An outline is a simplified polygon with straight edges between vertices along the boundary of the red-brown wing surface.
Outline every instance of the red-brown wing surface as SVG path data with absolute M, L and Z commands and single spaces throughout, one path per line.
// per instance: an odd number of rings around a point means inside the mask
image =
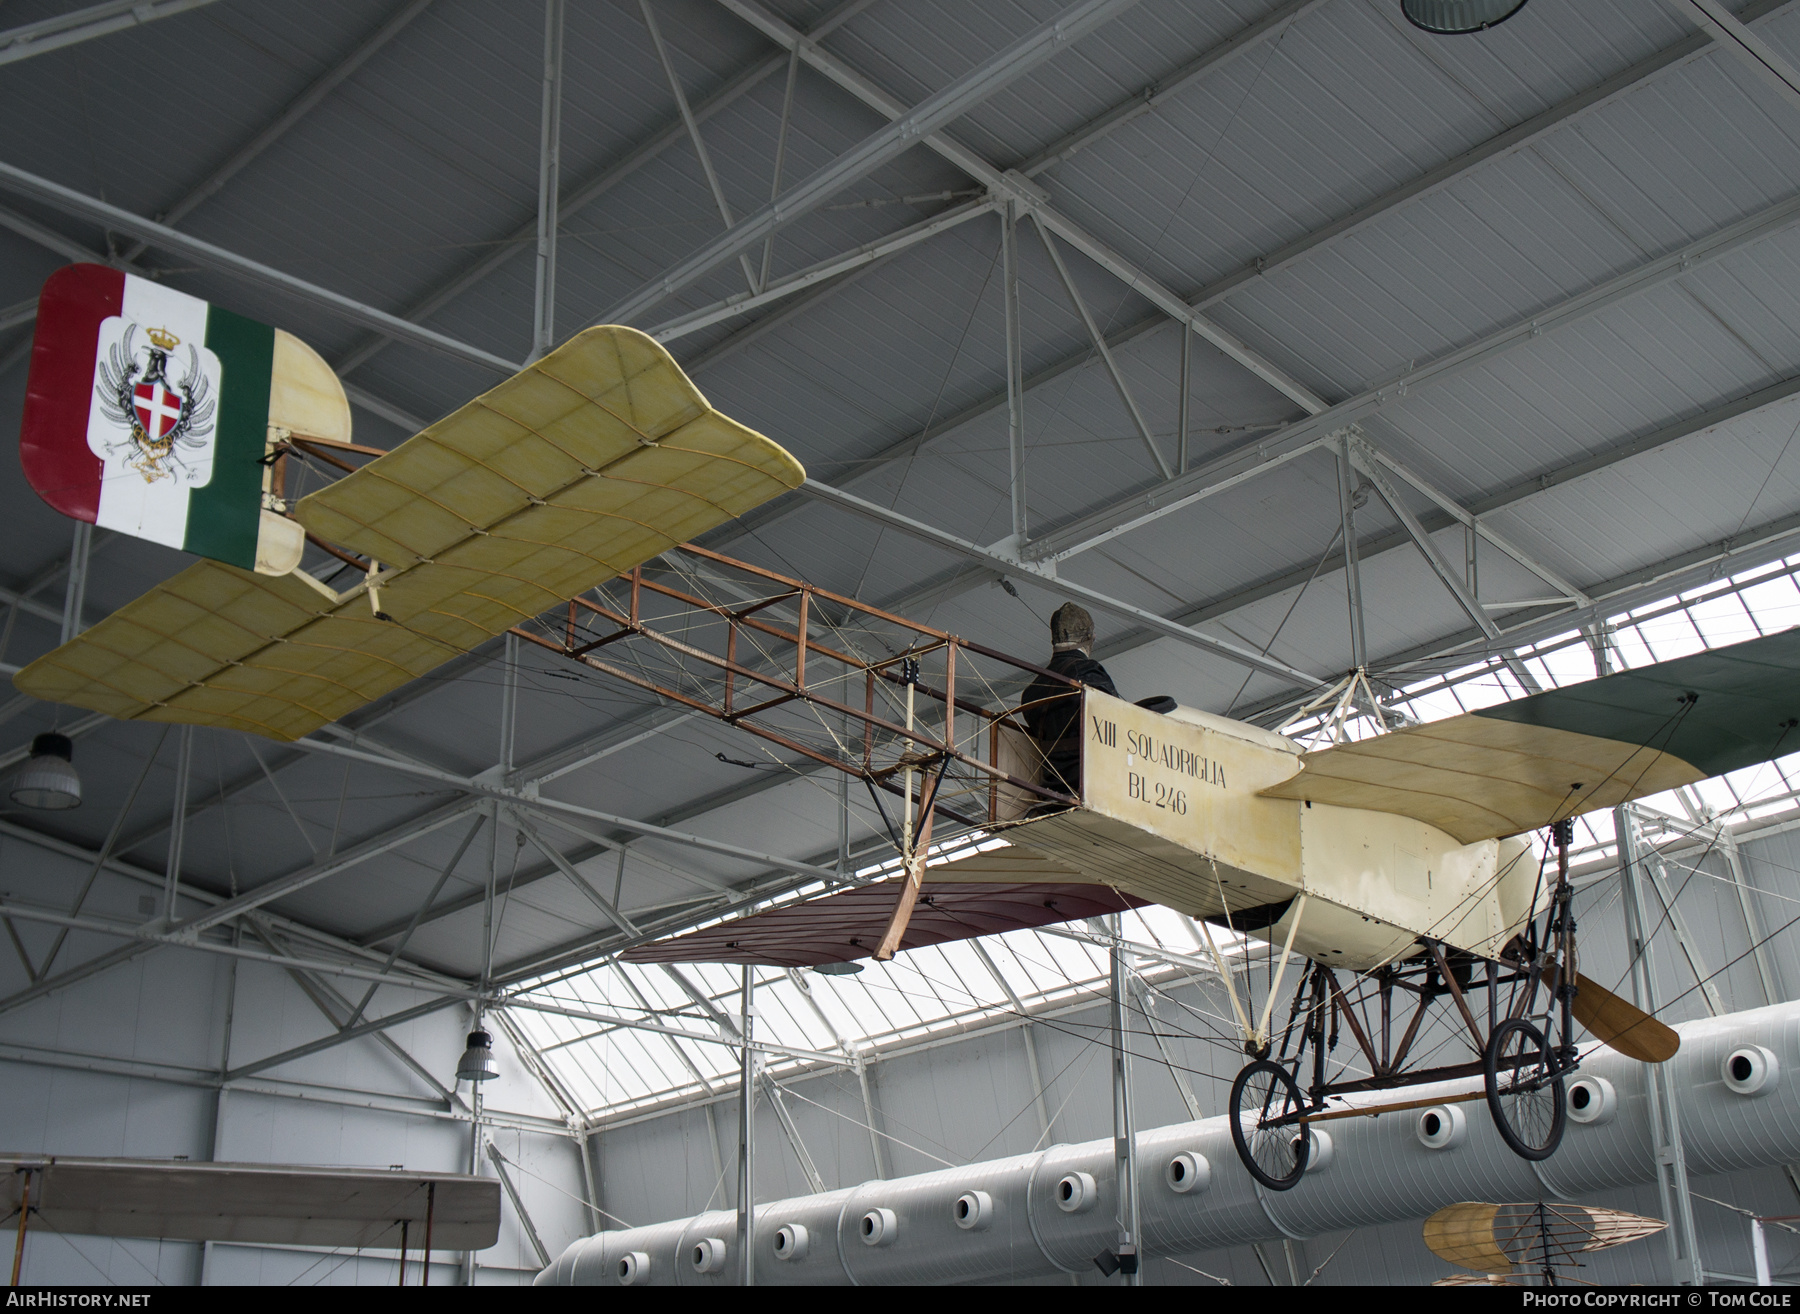
M 624 955 L 627 961 L 665 963 L 713 962 L 800 967 L 855 960 L 869 956 L 880 941 L 892 913 L 899 883 L 886 881 L 782 907 L 631 950 Z M 1103 885 L 1072 883 L 988 883 L 934 882 L 928 877 L 900 948 L 908 949 L 1107 914 L 1143 906 L 1146 902 Z

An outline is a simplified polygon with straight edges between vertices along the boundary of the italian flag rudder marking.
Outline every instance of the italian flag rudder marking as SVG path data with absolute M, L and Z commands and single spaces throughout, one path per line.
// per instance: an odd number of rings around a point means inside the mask
M 48 504 L 65 515 L 252 570 L 256 565 L 276 330 L 160 284 L 97 265 L 72 265 L 53 273 L 41 293 L 21 439 L 21 459 L 28 481 Z
M 268 422 L 274 348 L 274 328 L 214 306 L 208 316 L 206 345 L 221 361 L 223 376 L 218 412 L 219 448 L 210 482 L 190 495 L 188 519 L 183 544 L 185 550 L 250 569 L 254 569 L 261 508 L 263 465 Z

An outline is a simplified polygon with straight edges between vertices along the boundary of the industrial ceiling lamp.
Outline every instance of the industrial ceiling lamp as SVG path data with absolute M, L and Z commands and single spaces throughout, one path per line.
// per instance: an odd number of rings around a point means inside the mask
M 819 974 L 831 976 L 858 974 L 864 970 L 863 963 L 853 961 L 818 964 L 812 969 Z
M 467 1047 L 459 1062 L 456 1072 L 457 1079 L 478 1082 L 492 1079 L 500 1073 L 492 1047 L 492 1035 L 485 1030 L 476 1029 L 467 1036 Z
M 43 733 L 34 738 L 29 759 L 6 782 L 11 801 L 25 807 L 46 810 L 65 810 L 80 805 L 82 790 L 80 777 L 72 765 L 73 744 L 69 737 L 56 733 Z
M 1417 27 L 1434 34 L 1448 35 L 1477 33 L 1500 24 L 1523 8 L 1527 0 L 1402 0 L 1401 8 L 1405 17 Z

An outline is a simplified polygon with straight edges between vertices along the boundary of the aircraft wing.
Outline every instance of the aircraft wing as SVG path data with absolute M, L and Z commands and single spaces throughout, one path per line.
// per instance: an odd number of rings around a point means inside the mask
M 390 691 L 506 630 L 800 484 L 805 471 L 781 446 L 714 410 L 657 342 L 634 330 L 605 325 L 586 332 L 368 465 L 296 504 L 295 516 L 310 532 L 379 561 L 379 619 L 365 583 L 338 595 L 297 575 L 261 576 L 201 560 L 18 673 L 13 682 L 27 694 L 120 717 L 222 726 L 292 741 Z
M 930 867 L 900 948 L 907 949 L 1108 914 L 1142 906 L 1146 901 L 1088 881 L 1077 871 L 1035 851 L 1013 846 Z M 627 961 L 661 963 L 718 962 L 799 967 L 866 959 L 880 942 L 893 911 L 898 882 L 882 882 L 779 907 L 666 940 L 639 946 L 623 955 Z
M 1800 751 L 1800 627 L 1772 635 L 1530 696 L 1479 711 L 1305 754 L 1301 773 L 1260 793 L 1264 795 L 1395 813 L 1428 822 L 1465 843 L 1509 835 Z

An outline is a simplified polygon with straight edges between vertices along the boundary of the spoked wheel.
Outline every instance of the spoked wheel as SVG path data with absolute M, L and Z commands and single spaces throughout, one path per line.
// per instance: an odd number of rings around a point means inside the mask
M 1253 1178 L 1272 1191 L 1293 1188 L 1303 1174 L 1312 1142 L 1310 1128 L 1299 1120 L 1305 1106 L 1297 1084 L 1286 1068 L 1264 1059 L 1248 1064 L 1236 1077 L 1231 1092 L 1233 1115 L 1230 1129 L 1238 1154 Z
M 1500 1022 L 1491 1035 L 1484 1056 L 1486 1099 L 1500 1135 L 1515 1153 L 1528 1160 L 1540 1161 L 1549 1158 L 1559 1146 L 1565 1127 L 1566 1100 L 1563 1074 L 1551 1046 L 1539 1029 L 1527 1020 L 1516 1018 Z

